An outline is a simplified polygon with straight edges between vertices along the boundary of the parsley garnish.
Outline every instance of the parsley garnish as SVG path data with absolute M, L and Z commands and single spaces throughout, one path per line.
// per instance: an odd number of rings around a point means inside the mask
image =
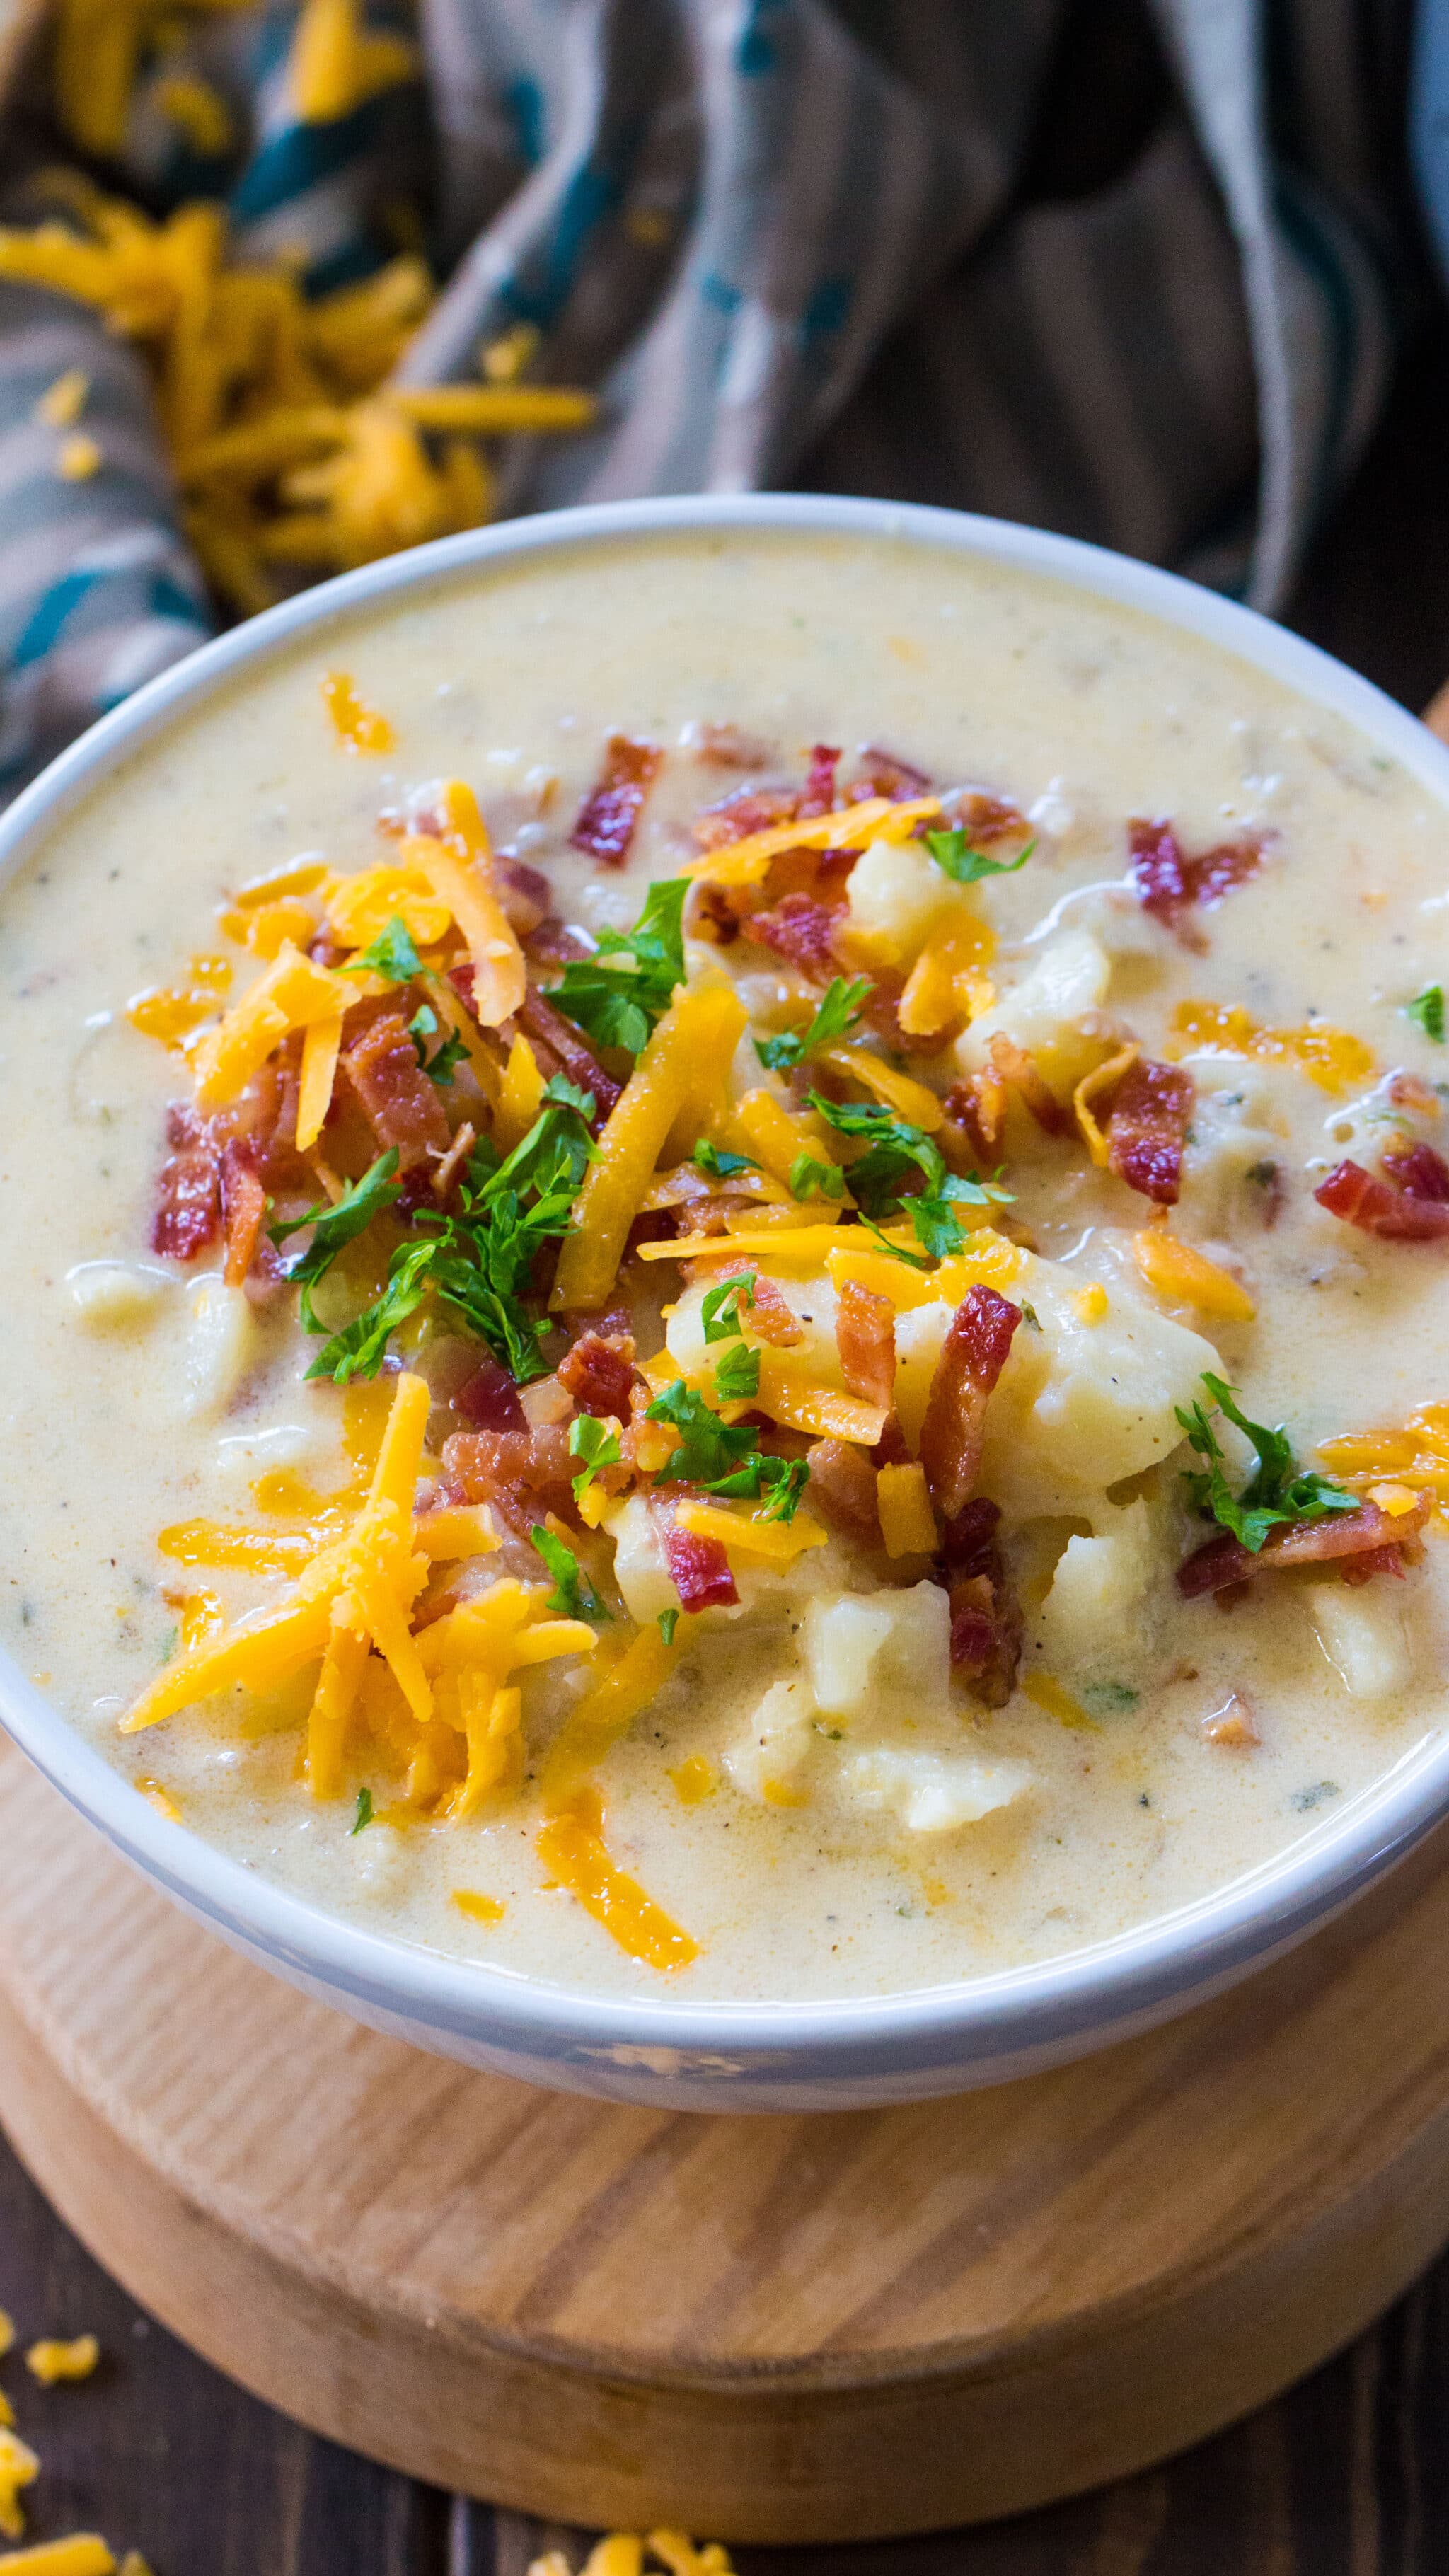
M 459 1187 L 457 1214 L 424 1208 L 415 1221 L 428 1232 L 398 1247 L 381 1298 L 328 1343 L 307 1375 L 347 1380 L 377 1375 L 390 1335 L 432 1293 L 506 1366 L 520 1385 L 547 1372 L 539 1340 L 553 1326 L 530 1317 L 523 1304 L 539 1250 L 569 1230 L 573 1202 L 594 1149 L 586 1127 L 594 1098 L 556 1075 L 546 1087 L 539 1117 L 501 1165 L 490 1145 L 475 1149 Z
M 749 1158 L 720 1149 L 707 1139 L 702 1138 L 696 1143 L 691 1160 L 709 1176 L 719 1179 L 731 1178 L 743 1171 L 758 1169 L 758 1164 Z
M 721 1403 L 752 1399 L 758 1394 L 760 1378 L 760 1352 L 741 1341 L 723 1353 L 716 1365 L 715 1384 Z
M 588 1415 L 579 1415 L 570 1425 L 568 1446 L 570 1455 L 585 1461 L 582 1471 L 571 1480 L 576 1501 L 586 1491 L 601 1467 L 621 1461 L 622 1453 L 618 1434 L 608 1429 L 602 1420 Z
M 1189 1412 L 1177 1407 L 1177 1418 L 1195 1454 L 1207 1462 L 1204 1471 L 1188 1471 L 1183 1478 L 1196 1510 L 1228 1530 L 1252 1555 L 1260 1552 L 1272 1528 L 1292 1521 L 1313 1520 L 1357 1508 L 1356 1498 L 1313 1470 L 1298 1470 L 1284 1426 L 1267 1427 L 1250 1422 L 1237 1407 L 1232 1387 L 1210 1372 L 1202 1380 L 1217 1409 L 1251 1442 L 1259 1463 L 1243 1493 L 1234 1497 L 1227 1483 L 1223 1453 L 1201 1402 L 1195 1402 Z
M 539 1524 L 530 1531 L 530 1541 L 554 1579 L 554 1588 L 547 1596 L 546 1606 L 563 1617 L 597 1622 L 610 1620 L 612 1615 L 594 1590 L 572 1549 L 553 1533 Z
M 996 1183 L 950 1173 L 937 1146 L 924 1130 L 902 1120 L 884 1103 L 833 1103 L 812 1089 L 808 1104 L 838 1133 L 870 1139 L 868 1150 L 848 1168 L 849 1187 L 867 1217 L 882 1218 L 908 1202 L 918 1239 L 935 1258 L 960 1250 L 966 1233 L 952 1212 L 952 1203 L 979 1206 L 1010 1203 L 1012 1195 Z M 904 1184 L 917 1172 L 925 1183 L 924 1189 L 908 1199 Z
M 834 1042 L 855 1024 L 873 987 L 871 979 L 863 976 L 850 980 L 836 977 L 829 985 L 808 1027 L 802 1032 L 790 1032 L 754 1042 L 758 1058 L 769 1070 L 784 1071 L 795 1067 L 814 1049 Z
M 315 1317 L 310 1290 L 328 1271 L 344 1247 L 362 1233 L 375 1215 L 392 1204 L 400 1194 L 394 1179 L 400 1157 L 396 1148 L 388 1149 L 335 1205 L 319 1204 L 300 1217 L 274 1225 L 269 1231 L 273 1242 L 279 1244 L 309 1224 L 315 1228 L 309 1250 L 288 1268 L 288 1280 L 301 1288 L 300 1315 L 306 1331 L 315 1333 L 327 1330 Z
M 460 1031 L 452 1031 L 429 1059 L 424 1040 L 437 1033 L 439 1026 L 438 1016 L 429 1004 L 423 1003 L 408 1024 L 420 1067 L 434 1083 L 444 1087 L 451 1087 L 454 1069 L 467 1055 L 466 1043 Z
M 789 1184 L 793 1197 L 802 1201 L 817 1193 L 830 1201 L 841 1201 L 845 1190 L 844 1170 L 840 1165 L 818 1161 L 807 1152 L 802 1152 L 793 1159 L 789 1175 Z
M 707 1291 L 702 1301 L 701 1315 L 706 1345 L 742 1334 L 741 1311 L 743 1306 L 752 1304 L 757 1273 L 749 1272 L 734 1277 Z
M 603 929 L 592 957 L 567 961 L 561 981 L 549 990 L 548 999 L 601 1046 L 616 1047 L 637 1056 L 670 1004 L 676 986 L 684 980 L 682 912 L 689 881 L 677 878 L 651 884 L 643 911 L 628 934 Z
M 959 885 L 968 886 L 985 878 L 1017 872 L 1033 854 L 1036 842 L 1029 842 L 1012 862 L 1000 862 L 970 848 L 964 827 L 957 826 L 944 830 L 927 831 L 923 836 L 931 856 L 949 878 Z
M 681 1434 L 680 1443 L 657 1474 L 655 1482 L 686 1481 L 714 1489 L 717 1481 L 740 1471 L 741 1463 L 753 1450 L 755 1435 L 748 1426 L 727 1427 L 697 1391 L 681 1379 L 672 1382 L 647 1408 L 646 1419 L 672 1424 Z
M 672 1646 L 680 1613 L 678 1608 L 670 1608 L 657 1614 L 657 1624 L 666 1647 Z
M 374 941 L 350 960 L 342 971 L 350 973 L 374 972 L 393 983 L 406 983 L 423 973 L 421 957 L 403 919 L 395 914 Z
M 1404 1006 L 1404 1015 L 1417 1022 L 1427 1037 L 1437 1044 L 1444 1044 L 1446 1035 L 1446 1011 L 1444 991 L 1440 984 L 1427 985 L 1411 1002 Z
M 350 1835 L 354 1837 L 375 1821 L 373 1801 L 370 1789 L 364 1785 L 358 1791 L 354 1821 L 350 1829 Z

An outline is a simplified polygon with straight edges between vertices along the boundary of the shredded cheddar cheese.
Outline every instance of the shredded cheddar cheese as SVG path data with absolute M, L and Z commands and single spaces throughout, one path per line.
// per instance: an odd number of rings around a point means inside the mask
M 699 1945 L 612 1859 L 602 1838 L 576 1815 L 565 1812 L 546 1821 L 537 1838 L 538 1856 L 550 1878 L 569 1892 L 627 1954 L 660 1971 L 674 1971 L 689 1965 L 699 1954 Z
M 365 704 L 359 696 L 350 675 L 336 671 L 325 674 L 320 684 L 322 697 L 340 743 L 351 752 L 373 755 L 384 755 L 395 747 L 396 737 L 390 722 L 378 711 Z
M 910 1077 L 900 1073 L 864 1047 L 841 1045 L 821 1049 L 819 1061 L 851 1082 L 856 1083 L 902 1119 L 930 1133 L 942 1125 L 945 1113 L 941 1097 Z
M 70 2340 L 41 2339 L 27 2349 L 25 2359 L 27 2369 L 40 2384 L 48 2387 L 61 2382 L 79 2381 L 90 2376 L 99 2364 L 100 2346 L 94 2333 L 86 2333 Z
M 7 2576 L 115 2576 L 117 2561 L 103 2538 L 93 2533 L 77 2533 L 13 2551 L 0 2558 L 0 2570 Z M 149 2571 L 138 2553 L 129 2553 L 122 2563 L 122 2576 L 149 2576 Z
M 1251 1322 L 1257 1310 L 1253 1299 L 1240 1282 L 1193 1247 L 1170 1235 L 1163 1226 L 1148 1226 L 1133 1237 L 1134 1255 L 1143 1278 L 1158 1294 L 1192 1304 L 1202 1312 L 1230 1321 Z
M 872 841 L 900 841 L 911 837 L 920 822 L 940 813 L 942 800 L 932 795 L 910 800 L 869 799 L 815 818 L 774 826 L 740 839 L 689 864 L 683 873 L 724 886 L 750 885 L 764 878 L 773 860 L 789 849 L 833 850 L 862 847 Z
M 736 1514 L 723 1506 L 688 1499 L 677 1506 L 675 1516 L 678 1526 L 700 1537 L 715 1539 L 727 1548 L 777 1564 L 789 1565 L 803 1552 L 826 1544 L 827 1532 L 818 1522 L 798 1510 L 791 1522 L 767 1521 L 759 1514 Z
M 55 428 L 72 428 L 83 412 L 90 390 L 90 379 L 80 368 L 70 368 L 54 380 L 36 404 L 35 416 L 40 422 Z
M 1097 1121 L 1092 1105 L 1098 1096 L 1114 1086 L 1138 1058 L 1141 1050 L 1135 1041 L 1124 1046 L 1082 1077 L 1073 1090 L 1072 1106 L 1077 1128 L 1095 1166 L 1106 1169 L 1109 1159 L 1108 1141 Z
M 1068 1728 L 1098 1732 L 1098 1722 L 1089 1716 L 1076 1699 L 1058 1682 L 1049 1675 L 1033 1672 L 1024 1675 L 1020 1684 L 1021 1691 L 1046 1714 Z
M 10 2427 L 0 2427 L 0 2534 L 11 2539 L 22 2538 L 25 2527 L 25 2516 L 19 2500 L 21 2493 L 40 2473 L 40 2460 Z
M 876 1480 L 877 1503 L 885 1552 L 893 1559 L 913 1554 L 933 1555 L 938 1545 L 938 1531 L 923 1469 L 916 1463 L 880 1467 Z
M 1218 1051 L 1295 1064 L 1326 1092 L 1337 1095 L 1372 1076 L 1376 1060 L 1367 1045 L 1352 1034 L 1317 1021 L 1294 1028 L 1273 1029 L 1257 1023 L 1242 1007 L 1187 1001 L 1177 1005 L 1173 1022 L 1175 1041 L 1170 1052 L 1179 1056 L 1191 1050 Z
M 1318 1455 L 1334 1478 L 1379 1500 L 1383 1491 L 1431 1493 L 1441 1506 L 1449 1502 L 1449 1403 L 1430 1403 L 1411 1412 L 1403 1426 L 1341 1435 L 1319 1445 Z
M 667 1775 L 681 1803 L 687 1806 L 697 1805 L 713 1795 L 718 1785 L 718 1778 L 712 1763 L 702 1754 L 692 1754 L 669 1770 Z
M 458 1889 L 453 1891 L 451 1900 L 455 1908 L 468 1919 L 486 1924 L 494 1924 L 504 1919 L 506 1911 L 504 1904 L 484 1893 L 467 1889 Z

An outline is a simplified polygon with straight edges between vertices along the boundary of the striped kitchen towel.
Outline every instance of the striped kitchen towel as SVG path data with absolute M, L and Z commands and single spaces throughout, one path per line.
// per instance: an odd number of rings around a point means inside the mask
M 12 220 L 25 218 L 24 171 L 63 156 L 154 212 L 201 194 L 226 201 L 238 258 L 292 255 L 317 294 L 367 275 L 410 233 L 425 241 L 444 289 L 398 372 L 411 385 L 475 377 L 480 347 L 522 322 L 535 334 L 539 380 L 591 384 L 602 398 L 597 428 L 578 440 L 510 442 L 500 494 L 507 512 L 620 495 L 808 484 L 935 500 L 1064 529 L 1185 570 L 1272 609 L 1285 599 L 1317 519 L 1360 453 L 1384 399 L 1399 318 L 1421 286 L 1408 188 L 1411 0 L 711 0 L 419 0 L 415 21 L 398 1 L 56 0 L 13 78 L 4 150 Z M 215 616 L 180 534 L 141 363 L 79 306 L 46 292 L 0 287 L 0 788 L 10 792 L 75 731 L 209 632 Z M 299 113 L 298 55 L 320 14 L 364 8 L 380 71 L 370 94 Z M 68 479 L 41 396 L 71 366 L 90 377 L 100 470 Z M 68 133 L 55 125 L 50 49 L 60 42 L 82 68 Z M 1421 175 L 1449 150 L 1443 99 L 1413 125 Z M 1449 62 L 1445 0 L 1425 0 L 1421 62 Z

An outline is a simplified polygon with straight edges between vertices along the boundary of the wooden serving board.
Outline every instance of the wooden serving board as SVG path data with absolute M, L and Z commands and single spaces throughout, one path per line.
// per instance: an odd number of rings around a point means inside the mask
M 0 1760 L 0 2113 L 15 2145 L 73 2229 L 138 2298 L 215 2363 L 311 2427 L 432 2482 L 584 2525 L 672 2522 L 733 2539 L 826 2540 L 894 2534 L 1020 2510 L 1139 2468 L 1255 2407 L 1362 2329 L 1449 2236 L 1449 1841 L 1429 1846 L 1377 1894 L 1278 1967 L 1164 2030 L 1055 2074 L 954 2101 L 854 2115 L 716 2118 L 597 2105 L 470 2072 L 354 2026 L 236 1956 L 155 1894 L 6 1746 Z

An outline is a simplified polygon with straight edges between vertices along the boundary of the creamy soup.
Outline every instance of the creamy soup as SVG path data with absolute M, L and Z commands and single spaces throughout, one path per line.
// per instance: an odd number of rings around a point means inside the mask
M 184 1826 L 311 1900 L 408 1941 L 575 1986 L 698 1998 L 856 1995 L 943 1983 L 1066 1952 L 1192 1902 L 1310 1834 L 1442 1724 L 1449 1604 L 1431 1513 L 1449 1478 L 1446 816 L 1423 786 L 1338 720 L 1225 653 L 1062 586 L 885 542 L 752 535 L 609 545 L 454 578 L 306 640 L 174 722 L 64 823 L 4 899 L 0 1119 L 8 1217 L 0 1634 L 72 1723 Z

